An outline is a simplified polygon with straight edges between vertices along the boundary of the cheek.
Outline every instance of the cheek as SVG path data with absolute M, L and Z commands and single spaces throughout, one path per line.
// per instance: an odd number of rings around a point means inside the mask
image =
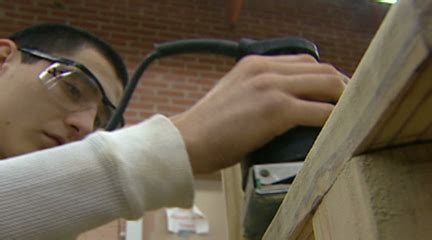
M 47 90 L 39 83 L 31 83 L 27 82 L 26 86 L 24 87 L 14 89 L 13 93 L 11 94 L 9 104 L 10 106 L 8 115 L 13 122 L 20 123 L 27 125 L 39 125 L 57 118 L 61 117 L 61 112 L 59 108 L 55 102 L 50 98 Z

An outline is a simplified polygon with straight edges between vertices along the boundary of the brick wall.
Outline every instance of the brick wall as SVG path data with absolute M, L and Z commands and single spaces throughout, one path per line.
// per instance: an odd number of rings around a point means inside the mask
M 103 0 L 78 0 L 74 1 L 58 0 L 2 0 L 0 4 L 0 34 L 6 36 L 10 33 L 35 23 L 48 22 L 64 22 L 85 28 L 101 36 L 115 46 L 125 58 L 131 73 L 145 55 L 151 51 L 153 43 L 160 43 L 179 39 L 207 37 L 237 40 L 246 37 L 259 39 L 290 35 L 308 38 L 319 46 L 323 61 L 332 63 L 349 74 L 353 72 L 368 44 L 387 10 L 387 6 L 373 3 L 368 0 L 247 0 L 235 29 L 228 25 L 226 19 L 225 2 L 221 0 L 129 0 L 125 1 Z M 134 123 L 156 112 L 171 115 L 185 110 L 206 93 L 223 74 L 233 66 L 234 62 L 230 59 L 218 56 L 187 55 L 164 59 L 152 65 L 145 75 L 135 94 L 127 114 L 128 123 Z
M 322 60 L 334 64 L 339 68 L 349 74 L 353 72 L 361 57 L 388 8 L 386 5 L 380 5 L 367 0 L 246 0 L 236 28 L 230 27 L 227 23 L 225 1 L 219 0 L 86 0 L 0 0 L 0 35 L 4 36 L 35 23 L 50 22 L 64 22 L 90 30 L 110 42 L 124 57 L 131 73 L 137 65 L 152 49 L 153 44 L 180 39 L 203 37 L 219 38 L 235 40 L 245 37 L 260 39 L 284 36 L 302 36 L 314 42 L 319 46 Z M 170 115 L 183 111 L 188 108 L 207 92 L 223 74 L 233 66 L 233 60 L 219 56 L 185 55 L 161 60 L 155 63 L 145 74 L 134 96 L 126 115 L 128 123 L 135 123 L 157 112 Z

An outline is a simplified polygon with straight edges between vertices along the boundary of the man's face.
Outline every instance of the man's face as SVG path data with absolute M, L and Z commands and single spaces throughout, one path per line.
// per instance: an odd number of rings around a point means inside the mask
M 53 63 L 44 59 L 31 64 L 21 63 L 21 53 L 18 51 L 0 66 L 0 83 L 2 87 L 0 94 L 0 136 L 1 140 L 0 147 L 0 159 L 57 146 L 81 139 L 94 130 L 94 120 L 98 111 L 97 104 L 93 107 L 72 111 L 65 110 L 60 103 L 51 97 L 47 88 L 38 77 L 39 73 Z M 112 103 L 117 106 L 122 94 L 122 86 L 112 66 L 102 55 L 92 48 L 88 47 L 77 51 L 71 56 L 60 56 L 83 64 L 96 76 Z

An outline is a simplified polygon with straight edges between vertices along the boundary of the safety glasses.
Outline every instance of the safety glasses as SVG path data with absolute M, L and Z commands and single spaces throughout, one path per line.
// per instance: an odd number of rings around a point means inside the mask
M 68 111 L 81 111 L 97 107 L 97 113 L 94 122 L 94 129 L 104 129 L 113 115 L 116 109 L 115 105 L 108 98 L 101 84 L 90 70 L 83 65 L 74 61 L 60 57 L 54 56 L 34 49 L 20 48 L 21 51 L 32 56 L 53 62 L 39 74 L 39 78 L 48 91 L 50 97 L 52 98 Z M 122 127 L 124 123 L 123 119 L 118 127 Z

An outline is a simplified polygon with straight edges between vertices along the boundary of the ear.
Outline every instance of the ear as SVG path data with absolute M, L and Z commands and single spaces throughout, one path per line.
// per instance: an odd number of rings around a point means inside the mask
M 12 41 L 8 39 L 0 39 L 0 68 L 2 68 L 3 67 L 5 63 L 10 62 L 17 61 L 21 61 L 21 53 L 20 55 L 16 44 Z

